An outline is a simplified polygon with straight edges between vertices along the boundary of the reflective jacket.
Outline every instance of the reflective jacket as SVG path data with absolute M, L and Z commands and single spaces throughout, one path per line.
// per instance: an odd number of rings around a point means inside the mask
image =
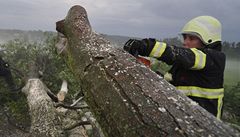
M 169 82 L 173 84 L 177 89 L 185 94 L 190 98 L 195 101 L 201 106 L 211 113 L 215 115 L 216 117 L 220 119 L 221 113 L 222 104 L 222 100 L 224 95 L 223 80 L 224 75 L 225 63 L 226 58 L 224 53 L 221 52 L 221 41 L 208 46 L 209 48 L 195 49 L 197 48 L 185 48 L 181 47 L 169 46 L 165 43 L 161 42 L 156 42 L 149 56 L 154 57 L 160 60 L 165 62 L 170 65 L 173 65 L 171 69 L 167 75 L 168 75 Z M 169 80 L 169 76 L 171 77 Z

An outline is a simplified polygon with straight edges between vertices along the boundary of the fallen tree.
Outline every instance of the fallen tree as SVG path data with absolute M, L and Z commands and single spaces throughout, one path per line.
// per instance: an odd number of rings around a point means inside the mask
M 51 92 L 44 84 L 39 78 L 39 72 L 40 68 L 38 64 L 43 63 L 39 60 L 42 60 L 42 57 L 37 57 L 35 61 L 36 62 L 30 63 L 29 67 L 29 71 L 26 84 L 22 90 L 25 95 L 26 95 L 29 108 L 30 118 L 31 116 L 31 121 L 30 134 L 33 136 L 47 136 L 51 137 L 56 136 L 62 136 L 63 130 L 61 125 L 61 121 L 58 116 L 56 112 L 56 108 L 54 107 L 54 103 L 50 97 L 49 98 L 48 93 L 52 93 Z
M 61 51 L 66 61 L 75 74 L 81 84 L 87 102 L 91 109 L 94 113 L 106 136 L 113 137 L 119 137 L 124 136 L 128 137 L 141 136 L 210 136 L 239 136 L 240 134 L 229 127 L 217 119 L 184 95 L 180 93 L 171 85 L 162 78 L 143 65 L 137 62 L 135 58 L 121 50 L 112 48 L 108 41 L 93 31 L 88 20 L 87 14 L 84 8 L 80 6 L 73 6 L 69 11 L 65 19 L 57 22 L 57 31 L 63 35 L 61 41 L 66 46 L 61 46 Z
M 46 34 L 50 37 L 41 44 L 31 44 L 27 41 L 16 40 L 15 42 L 8 42 L 10 43 L 2 46 L 7 49 L 4 55 L 7 59 L 13 68 L 17 68 L 13 72 L 17 72 L 22 75 L 13 78 L 18 82 L 22 84 L 27 83 L 23 89 L 23 93 L 16 94 L 12 94 L 9 89 L 4 87 L 5 81 L 1 82 L 0 89 L 0 136 L 7 137 L 19 136 L 20 137 L 32 136 L 57 137 L 61 136 L 78 137 L 85 136 L 83 137 L 91 136 L 98 137 L 97 134 L 101 135 L 97 127 L 97 125 L 81 93 L 81 90 L 77 84 L 70 71 L 56 53 L 54 48 L 56 35 L 50 35 Z M 59 86 L 62 81 L 62 87 Z
M 39 73 L 44 74 L 40 69 L 42 68 L 41 65 L 46 65 L 43 60 L 42 56 L 38 56 L 34 63 L 30 63 L 28 75 L 26 79 L 26 84 L 22 90 L 22 91 L 26 96 L 29 109 L 29 113 L 31 121 L 31 125 L 29 131 L 27 131 L 26 135 L 40 137 L 44 136 L 49 137 L 63 137 L 67 136 L 72 137 L 87 136 L 86 130 L 83 126 L 91 125 L 96 124 L 91 121 L 86 118 L 82 119 L 85 117 L 82 110 L 88 108 L 87 106 L 76 106 L 80 101 L 83 97 L 76 101 L 71 105 L 64 104 L 64 98 L 68 91 L 67 86 L 67 81 L 63 80 L 61 88 L 57 95 L 57 96 L 49 90 L 45 84 L 41 80 L 39 77 Z M 97 130 L 94 132 L 96 133 L 99 131 Z

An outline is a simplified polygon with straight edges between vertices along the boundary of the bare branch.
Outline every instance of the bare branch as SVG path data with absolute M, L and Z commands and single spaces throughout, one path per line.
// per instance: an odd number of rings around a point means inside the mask
M 68 109 L 89 109 L 89 106 L 74 106 L 68 105 L 61 103 L 57 103 L 56 102 L 55 107 L 62 107 Z
M 85 97 L 81 97 L 78 99 L 72 104 L 69 106 L 74 106 Z
M 70 130 L 75 128 L 79 126 L 87 125 L 91 125 L 91 122 L 89 121 L 81 121 L 81 122 L 73 124 L 73 125 L 64 129 L 65 130 Z
M 67 82 L 66 80 L 63 80 L 61 88 L 57 95 L 57 97 L 60 102 L 64 101 L 66 95 L 68 91 Z

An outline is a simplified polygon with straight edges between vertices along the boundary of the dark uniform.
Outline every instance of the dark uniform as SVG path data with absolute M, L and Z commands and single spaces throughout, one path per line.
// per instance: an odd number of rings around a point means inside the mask
M 221 113 L 222 104 L 222 100 L 224 95 L 223 82 L 225 63 L 226 58 L 224 53 L 221 52 L 221 42 L 216 42 L 204 47 L 209 47 L 207 48 L 198 49 L 194 48 L 188 48 L 172 46 L 169 46 L 165 43 L 156 41 L 155 39 L 144 39 L 141 41 L 137 41 L 131 45 L 131 48 L 127 49 L 128 52 L 134 55 L 136 51 L 141 55 L 146 56 L 153 57 L 165 62 L 170 65 L 173 65 L 171 69 L 168 74 L 170 77 L 169 82 L 173 84 L 177 89 L 185 94 L 190 98 L 195 101 L 201 106 L 214 115 L 220 119 Z

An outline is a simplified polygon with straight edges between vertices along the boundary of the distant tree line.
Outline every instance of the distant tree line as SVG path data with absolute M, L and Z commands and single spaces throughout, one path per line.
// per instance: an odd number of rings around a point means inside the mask
M 240 51 L 240 42 L 235 43 L 237 42 L 227 42 L 225 41 L 221 44 L 223 44 L 223 51 L 227 56 L 229 58 L 239 58 L 240 57 L 240 53 L 239 55 Z

